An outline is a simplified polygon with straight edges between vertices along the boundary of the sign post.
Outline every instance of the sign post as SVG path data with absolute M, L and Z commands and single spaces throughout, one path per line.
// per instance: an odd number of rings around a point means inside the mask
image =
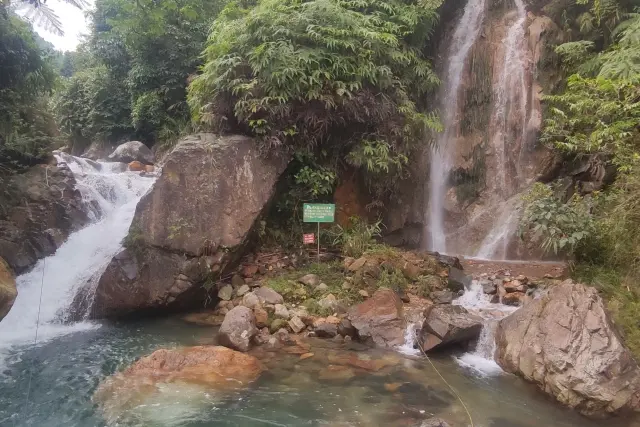
M 317 257 L 319 263 L 320 261 L 320 223 L 330 223 L 334 222 L 335 210 L 335 204 L 318 204 L 304 203 L 303 208 L 303 222 L 317 222 Z

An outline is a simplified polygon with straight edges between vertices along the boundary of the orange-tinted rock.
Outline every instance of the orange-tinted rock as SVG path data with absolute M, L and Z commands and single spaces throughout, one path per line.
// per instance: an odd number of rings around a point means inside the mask
M 525 300 L 525 294 L 522 292 L 510 292 L 503 296 L 502 301 L 503 304 L 513 306 L 518 306 L 523 305 L 523 304 Z
M 145 165 L 144 170 L 149 173 L 153 173 L 155 171 L 155 167 L 152 165 Z
M 7 263 L 0 257 L 0 321 L 8 313 L 12 306 L 17 295 L 16 282 L 12 271 Z
M 392 347 L 404 344 L 404 336 L 406 325 L 403 313 L 403 304 L 397 294 L 391 290 L 387 289 L 380 289 L 374 293 L 372 297 L 361 303 L 351 308 L 348 313 L 348 318 L 353 326 L 357 329 L 360 338 L 365 339 L 370 338 L 376 345 L 381 346 Z
M 144 164 L 138 161 L 133 161 L 128 164 L 128 170 L 130 171 L 134 171 L 138 172 L 141 171 L 145 171 L 146 169 Z

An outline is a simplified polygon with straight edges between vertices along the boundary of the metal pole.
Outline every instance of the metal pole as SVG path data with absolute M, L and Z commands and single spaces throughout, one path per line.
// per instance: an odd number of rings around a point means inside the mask
M 320 222 L 317 222 L 317 262 L 320 263 Z

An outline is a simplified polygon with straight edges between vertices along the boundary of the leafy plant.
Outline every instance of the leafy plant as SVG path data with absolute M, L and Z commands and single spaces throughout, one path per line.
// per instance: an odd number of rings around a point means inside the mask
M 520 230 L 521 236 L 527 234 L 531 241 L 539 243 L 541 248 L 544 252 L 572 254 L 594 234 L 594 227 L 593 220 L 586 202 L 580 196 L 574 195 L 567 204 L 553 194 L 553 190 L 547 185 L 537 182 L 523 198 L 525 203 L 524 213 L 521 220 Z
M 380 236 L 382 223 L 380 219 L 371 225 L 361 218 L 357 217 L 350 217 L 350 223 L 346 228 L 339 225 L 335 226 L 331 233 L 334 236 L 333 245 L 340 247 L 342 252 L 345 256 L 360 257 L 375 244 L 375 238 Z

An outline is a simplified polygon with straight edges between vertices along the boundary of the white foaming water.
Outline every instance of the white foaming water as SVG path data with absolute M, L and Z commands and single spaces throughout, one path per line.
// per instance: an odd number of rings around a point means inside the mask
M 435 147 L 431 152 L 430 161 L 429 198 L 429 216 L 428 221 L 431 235 L 430 250 L 446 253 L 444 222 L 444 203 L 450 167 L 451 151 L 455 149 L 455 144 L 451 143 L 451 139 L 457 137 L 458 122 L 457 118 L 459 94 L 465 65 L 471 49 L 478 37 L 484 16 L 485 0 L 468 0 L 462 17 L 455 30 L 449 50 L 447 68 L 443 87 L 444 91 L 443 105 L 444 115 L 443 119 L 444 131 L 440 136 Z
M 402 346 L 396 347 L 396 350 L 401 353 L 410 356 L 417 356 L 421 355 L 420 349 L 414 348 L 415 343 L 417 339 L 418 328 L 421 326 L 421 322 L 408 322 L 405 332 L 404 339 L 404 343 Z
M 506 200 L 514 194 L 522 183 L 517 175 L 509 182 L 507 169 L 510 162 L 518 175 L 522 168 L 520 162 L 526 141 L 527 106 L 528 92 L 527 86 L 528 68 L 528 51 L 525 32 L 526 10 L 523 0 L 515 0 L 517 18 L 509 27 L 503 41 L 505 50 L 498 82 L 494 85 L 493 92 L 495 103 L 493 109 L 490 126 L 493 131 L 491 142 L 497 160 L 496 177 L 492 181 L 495 186 L 492 191 L 496 197 Z M 487 259 L 504 259 L 506 255 L 506 248 L 515 228 L 518 213 L 509 203 L 500 203 L 501 210 L 475 256 Z M 508 151 L 517 152 L 516 159 L 509 159 Z
M 466 290 L 464 294 L 453 302 L 454 305 L 459 305 L 484 319 L 484 325 L 474 351 L 466 353 L 455 359 L 462 365 L 473 369 L 482 375 L 490 376 L 500 374 L 503 372 L 499 365 L 495 362 L 494 357 L 496 349 L 495 334 L 499 320 L 517 310 L 517 308 L 501 304 L 491 303 L 491 296 L 485 294 L 482 286 L 479 282 L 474 280 L 470 288 Z
M 92 222 L 84 228 L 70 235 L 67 241 L 52 255 L 38 262 L 33 269 L 17 278 L 18 295 L 10 312 L 0 323 L 0 360 L 14 347 L 33 344 L 36 334 L 36 324 L 38 324 L 38 343 L 57 336 L 98 327 L 95 323 L 85 321 L 66 325 L 62 321 L 76 294 L 85 287 L 95 287 L 100 276 L 113 256 L 117 253 L 132 221 L 138 201 L 152 186 L 154 179 L 123 170 L 122 164 L 92 162 L 81 158 L 60 154 L 57 160 L 67 163 L 73 173 Z M 42 287 L 42 301 L 40 305 L 41 283 Z

